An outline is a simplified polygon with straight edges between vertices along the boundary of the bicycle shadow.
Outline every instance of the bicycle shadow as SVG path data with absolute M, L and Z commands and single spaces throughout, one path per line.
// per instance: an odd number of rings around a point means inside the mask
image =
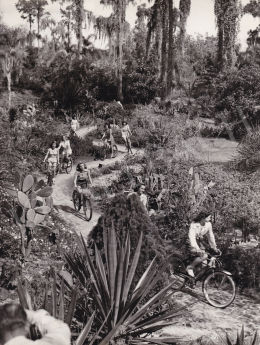
M 69 214 L 72 214 L 82 220 L 86 220 L 85 219 L 84 215 L 80 214 L 80 213 L 75 211 L 75 209 L 69 206 L 63 205 L 56 205 L 52 206 L 59 212 L 59 210 L 63 211 Z
M 201 292 L 202 291 L 198 292 L 188 287 L 184 287 L 179 291 L 181 291 L 191 296 L 192 297 L 196 298 L 198 301 L 208 305 L 210 305 L 204 296 L 205 295 Z

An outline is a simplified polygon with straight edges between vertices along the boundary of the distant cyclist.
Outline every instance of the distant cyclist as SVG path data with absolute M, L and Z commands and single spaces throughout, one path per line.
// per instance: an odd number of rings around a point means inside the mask
M 74 179 L 74 186 L 77 191 L 80 195 L 81 205 L 83 202 L 83 208 L 87 206 L 84 203 L 84 195 L 87 199 L 88 198 L 92 195 L 88 187 L 89 183 L 92 187 L 92 181 L 89 169 L 88 170 L 86 164 L 82 163 L 78 163 L 77 168 L 76 166 L 76 171 Z
M 132 151 L 130 137 L 132 134 L 129 126 L 127 122 L 125 121 L 124 120 L 122 124 L 123 126 L 121 130 L 122 132 L 122 136 L 125 142 L 125 144 L 128 150 L 128 154 L 130 150 L 131 154 L 133 153 Z
M 69 161 L 69 157 L 71 156 L 72 152 L 71 145 L 70 147 L 70 142 L 67 135 L 63 135 L 62 140 L 58 148 L 60 150 L 62 148 L 63 148 L 62 155 L 62 161 L 64 160 L 67 164 Z
M 105 127 L 105 131 L 102 137 L 102 141 L 103 140 L 108 143 L 111 147 L 111 152 L 112 150 L 111 157 L 112 158 L 114 158 L 114 145 L 115 143 L 114 138 L 112 132 L 111 124 L 107 125 L 106 123 Z
M 54 173 L 54 177 L 55 177 L 55 174 L 57 166 L 59 162 L 59 149 L 57 148 L 56 141 L 53 141 L 49 148 L 45 157 L 43 161 L 44 162 L 45 162 L 47 158 L 48 164 L 48 173 L 52 173 L 51 172 L 53 168 Z M 53 182 L 54 184 L 54 179 L 53 177 Z

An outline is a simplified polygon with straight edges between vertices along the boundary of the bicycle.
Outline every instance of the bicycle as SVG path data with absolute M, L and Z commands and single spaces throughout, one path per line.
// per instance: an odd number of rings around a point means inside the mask
M 92 212 L 93 212 L 92 208 L 92 204 L 90 196 L 89 198 L 84 195 L 83 196 L 83 200 L 81 200 L 81 196 L 79 192 L 75 189 L 73 192 L 73 196 L 72 197 L 75 210 L 77 213 L 81 210 L 83 211 L 85 218 L 88 221 L 90 221 L 92 217 Z
M 112 154 L 112 149 L 110 144 L 108 144 L 101 139 L 96 139 L 94 140 L 93 141 L 93 147 L 97 157 L 98 155 L 99 157 L 102 161 L 105 160 L 110 154 L 110 159 Z M 113 148 L 114 158 L 117 156 L 118 150 L 117 146 L 113 144 Z
M 65 170 L 68 175 L 72 170 L 73 164 L 72 158 L 70 156 L 68 157 L 64 156 L 60 163 L 60 171 L 63 173 Z
M 45 162 L 44 163 L 44 167 L 43 169 L 47 175 L 47 185 L 52 186 L 53 184 L 53 180 L 54 178 L 58 173 L 60 169 L 60 164 L 57 164 L 56 168 L 54 170 L 54 166 L 52 163 L 51 170 L 50 172 L 48 168 L 49 164 Z
M 175 288 L 180 290 L 187 284 L 193 287 L 197 281 L 202 281 L 202 291 L 205 297 L 209 304 L 217 308 L 225 308 L 229 306 L 234 300 L 236 295 L 236 287 L 232 277 L 232 274 L 224 270 L 223 270 L 221 262 L 217 258 L 222 254 L 213 256 L 208 253 L 207 263 L 203 263 L 202 266 L 205 265 L 196 274 L 195 278 L 191 277 L 186 271 L 186 268 L 189 263 L 189 257 L 185 258 L 182 258 L 181 255 L 175 253 L 170 256 L 171 278 L 176 280 Z

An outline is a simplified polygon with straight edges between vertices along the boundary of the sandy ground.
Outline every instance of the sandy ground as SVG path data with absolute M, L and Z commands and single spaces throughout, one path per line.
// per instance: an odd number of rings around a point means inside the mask
M 61 214 L 69 224 L 73 226 L 77 232 L 82 233 L 83 237 L 87 237 L 89 233 L 96 224 L 100 216 L 101 215 L 93 211 L 92 219 L 88 222 L 80 216 L 80 214 L 77 215 L 75 212 L 73 203 L 71 199 L 73 190 L 73 180 L 76 169 L 75 163 L 70 174 L 63 173 L 58 175 L 55 180 L 55 184 L 53 187 L 53 195 L 54 204 Z M 98 167 L 101 162 L 102 165 L 106 165 L 113 164 L 117 160 L 122 160 L 126 153 L 126 148 L 122 145 L 117 145 L 118 149 L 118 154 L 116 159 L 107 159 L 103 161 L 94 161 L 92 156 L 87 156 L 83 159 L 86 162 L 89 169 L 93 168 Z M 77 135 L 84 136 L 89 132 L 95 128 L 93 127 L 84 127 L 86 128 L 81 128 L 77 131 Z M 136 153 L 135 148 L 132 152 Z

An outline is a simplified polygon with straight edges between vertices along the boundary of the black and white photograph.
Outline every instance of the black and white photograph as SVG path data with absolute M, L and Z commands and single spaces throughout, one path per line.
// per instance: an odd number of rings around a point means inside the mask
M 260 0 L 0 0 L 0 345 L 260 345 L 260 58 Z

